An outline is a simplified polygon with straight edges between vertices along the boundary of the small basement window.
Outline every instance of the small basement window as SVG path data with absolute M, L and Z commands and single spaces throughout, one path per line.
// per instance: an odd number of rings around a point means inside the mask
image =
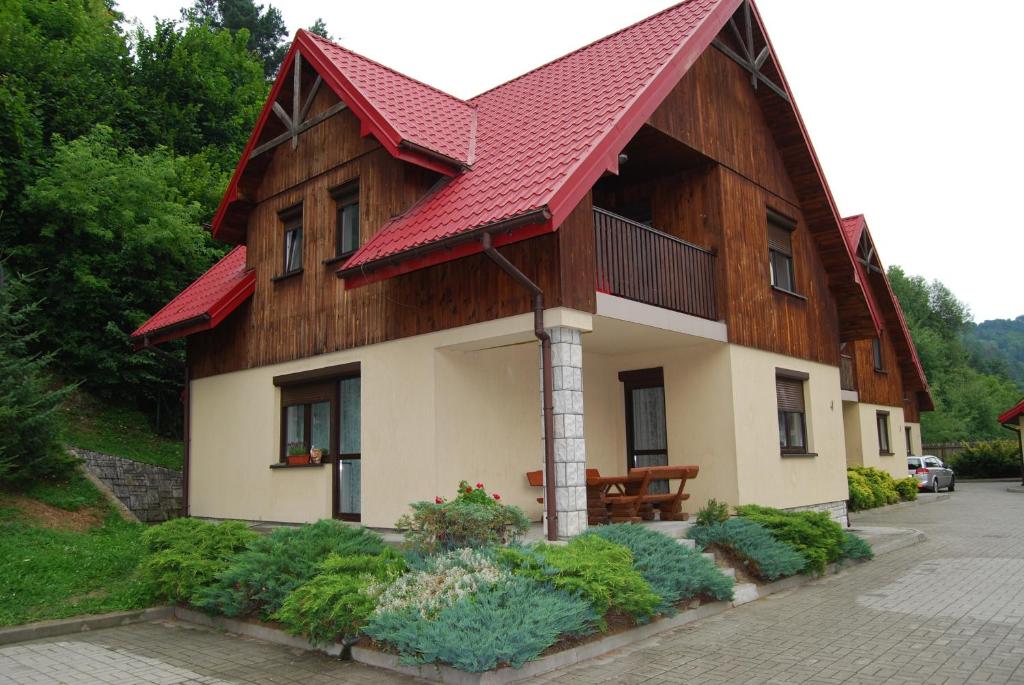
M 347 183 L 331 192 L 336 204 L 336 221 L 335 252 L 336 258 L 348 257 L 360 247 L 360 219 L 359 184 L 358 180 Z
M 767 232 L 769 252 L 771 285 L 776 288 L 787 292 L 795 293 L 795 274 L 793 260 L 792 234 L 796 227 L 796 222 L 773 211 L 769 210 L 767 220 Z
M 302 206 L 300 205 L 279 214 L 284 225 L 284 254 L 282 275 L 285 276 L 300 272 L 302 268 L 303 235 L 302 214 Z
M 780 374 L 776 378 L 779 436 L 780 449 L 783 454 L 803 454 L 808 452 L 808 447 L 804 387 L 806 379 Z

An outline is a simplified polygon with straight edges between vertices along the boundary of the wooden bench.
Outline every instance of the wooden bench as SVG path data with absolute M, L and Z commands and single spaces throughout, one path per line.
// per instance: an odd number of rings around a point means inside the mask
M 533 487 L 543 488 L 544 484 L 543 479 L 543 472 L 540 470 L 526 472 L 526 475 L 529 485 Z M 598 469 L 592 469 L 588 468 L 586 471 L 586 478 L 596 477 L 600 476 Z M 543 497 L 537 497 L 537 503 L 543 503 Z
M 656 510 L 661 520 L 671 520 L 684 521 L 688 519 L 690 515 L 682 511 L 682 502 L 689 499 L 690 495 L 684 491 L 687 480 L 695 478 L 700 470 L 696 464 L 684 466 L 664 466 L 646 467 L 630 469 L 630 475 L 645 476 L 647 485 L 635 493 L 640 496 L 638 515 L 644 520 L 654 520 Z M 675 492 L 653 494 L 648 492 L 649 483 L 656 480 L 679 480 L 679 485 Z

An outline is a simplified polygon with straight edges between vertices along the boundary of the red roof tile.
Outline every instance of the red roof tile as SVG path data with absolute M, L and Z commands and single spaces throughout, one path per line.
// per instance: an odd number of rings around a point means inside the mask
M 1001 424 L 1010 424 L 1016 420 L 1024 414 L 1024 398 L 1016 405 L 999 416 L 999 420 Z
M 533 225 L 517 236 L 496 236 L 496 245 L 557 228 L 581 196 L 607 169 L 616 169 L 617 154 L 716 35 L 739 4 L 738 0 L 690 0 L 599 40 L 472 99 L 477 112 L 476 161 L 471 169 L 453 178 L 407 212 L 391 220 L 344 265 L 348 287 L 396 273 L 385 269 L 368 278 L 358 274 L 362 267 L 404 254 L 428 244 L 452 239 L 496 223 L 534 213 Z M 406 263 L 401 272 L 427 265 L 430 259 Z M 479 251 L 479 246 L 465 246 L 465 252 Z M 459 253 L 447 252 L 443 258 L 448 260 Z
M 246 246 L 238 246 L 209 269 L 129 336 L 135 344 L 140 347 L 173 339 L 215 327 L 231 312 L 254 292 L 255 272 L 246 269 Z
M 927 406 L 931 404 L 930 392 L 925 372 L 914 344 L 901 306 L 883 268 L 881 280 L 885 287 L 883 293 L 885 306 L 888 306 L 897 319 L 897 330 L 892 333 L 901 337 L 903 343 L 909 351 L 911 365 L 920 382 L 920 390 L 928 394 Z M 843 234 L 852 253 L 856 256 L 862 235 L 866 233 L 871 240 L 865 216 L 861 214 L 844 218 L 842 222 Z M 876 299 L 875 288 L 868 287 L 868 303 L 872 310 L 877 312 L 883 304 Z M 867 271 L 858 259 L 855 264 L 865 284 L 873 283 Z

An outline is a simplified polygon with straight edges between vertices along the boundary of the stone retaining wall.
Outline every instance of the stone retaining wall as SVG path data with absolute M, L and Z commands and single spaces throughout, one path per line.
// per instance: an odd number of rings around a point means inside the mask
M 848 527 L 849 523 L 847 505 L 847 501 L 835 501 L 811 505 L 789 508 L 785 511 L 823 511 L 829 514 L 831 518 L 844 527 Z
M 177 471 L 106 454 L 73 448 L 69 451 L 81 459 L 85 468 L 103 482 L 128 508 L 140 521 L 149 523 L 165 521 L 180 515 L 182 504 L 182 474 Z

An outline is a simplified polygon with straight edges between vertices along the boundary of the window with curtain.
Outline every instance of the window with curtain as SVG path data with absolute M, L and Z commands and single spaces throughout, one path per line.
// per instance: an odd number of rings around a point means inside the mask
M 361 379 L 357 376 L 343 379 L 338 382 L 338 394 L 340 403 L 339 422 L 340 443 L 338 465 L 338 509 L 337 514 L 343 518 L 358 518 L 361 511 Z
M 302 223 L 302 207 L 298 206 L 281 213 L 281 219 L 284 224 L 284 254 L 282 275 L 288 275 L 302 271 L 303 230 Z
M 773 212 L 768 212 L 767 232 L 769 252 L 771 285 L 776 288 L 789 292 L 796 292 L 793 258 L 792 235 L 796 225 L 795 222 Z
M 282 389 L 282 446 L 280 460 L 285 461 L 288 456 L 309 455 L 314 448 L 321 450 L 324 459 L 332 455 L 332 438 L 331 429 L 334 400 L 331 384 L 317 383 L 318 384 L 299 385 Z
M 805 403 L 804 396 L 804 380 L 785 376 L 776 376 L 778 415 L 779 440 L 782 453 L 800 454 L 808 451 Z
M 890 429 L 889 422 L 889 412 L 876 412 L 876 419 L 878 432 L 879 450 L 881 455 L 891 455 Z
M 346 257 L 358 250 L 360 243 L 360 224 L 359 181 L 352 181 L 332 191 L 332 196 L 336 203 L 336 244 L 335 251 L 336 257 Z

